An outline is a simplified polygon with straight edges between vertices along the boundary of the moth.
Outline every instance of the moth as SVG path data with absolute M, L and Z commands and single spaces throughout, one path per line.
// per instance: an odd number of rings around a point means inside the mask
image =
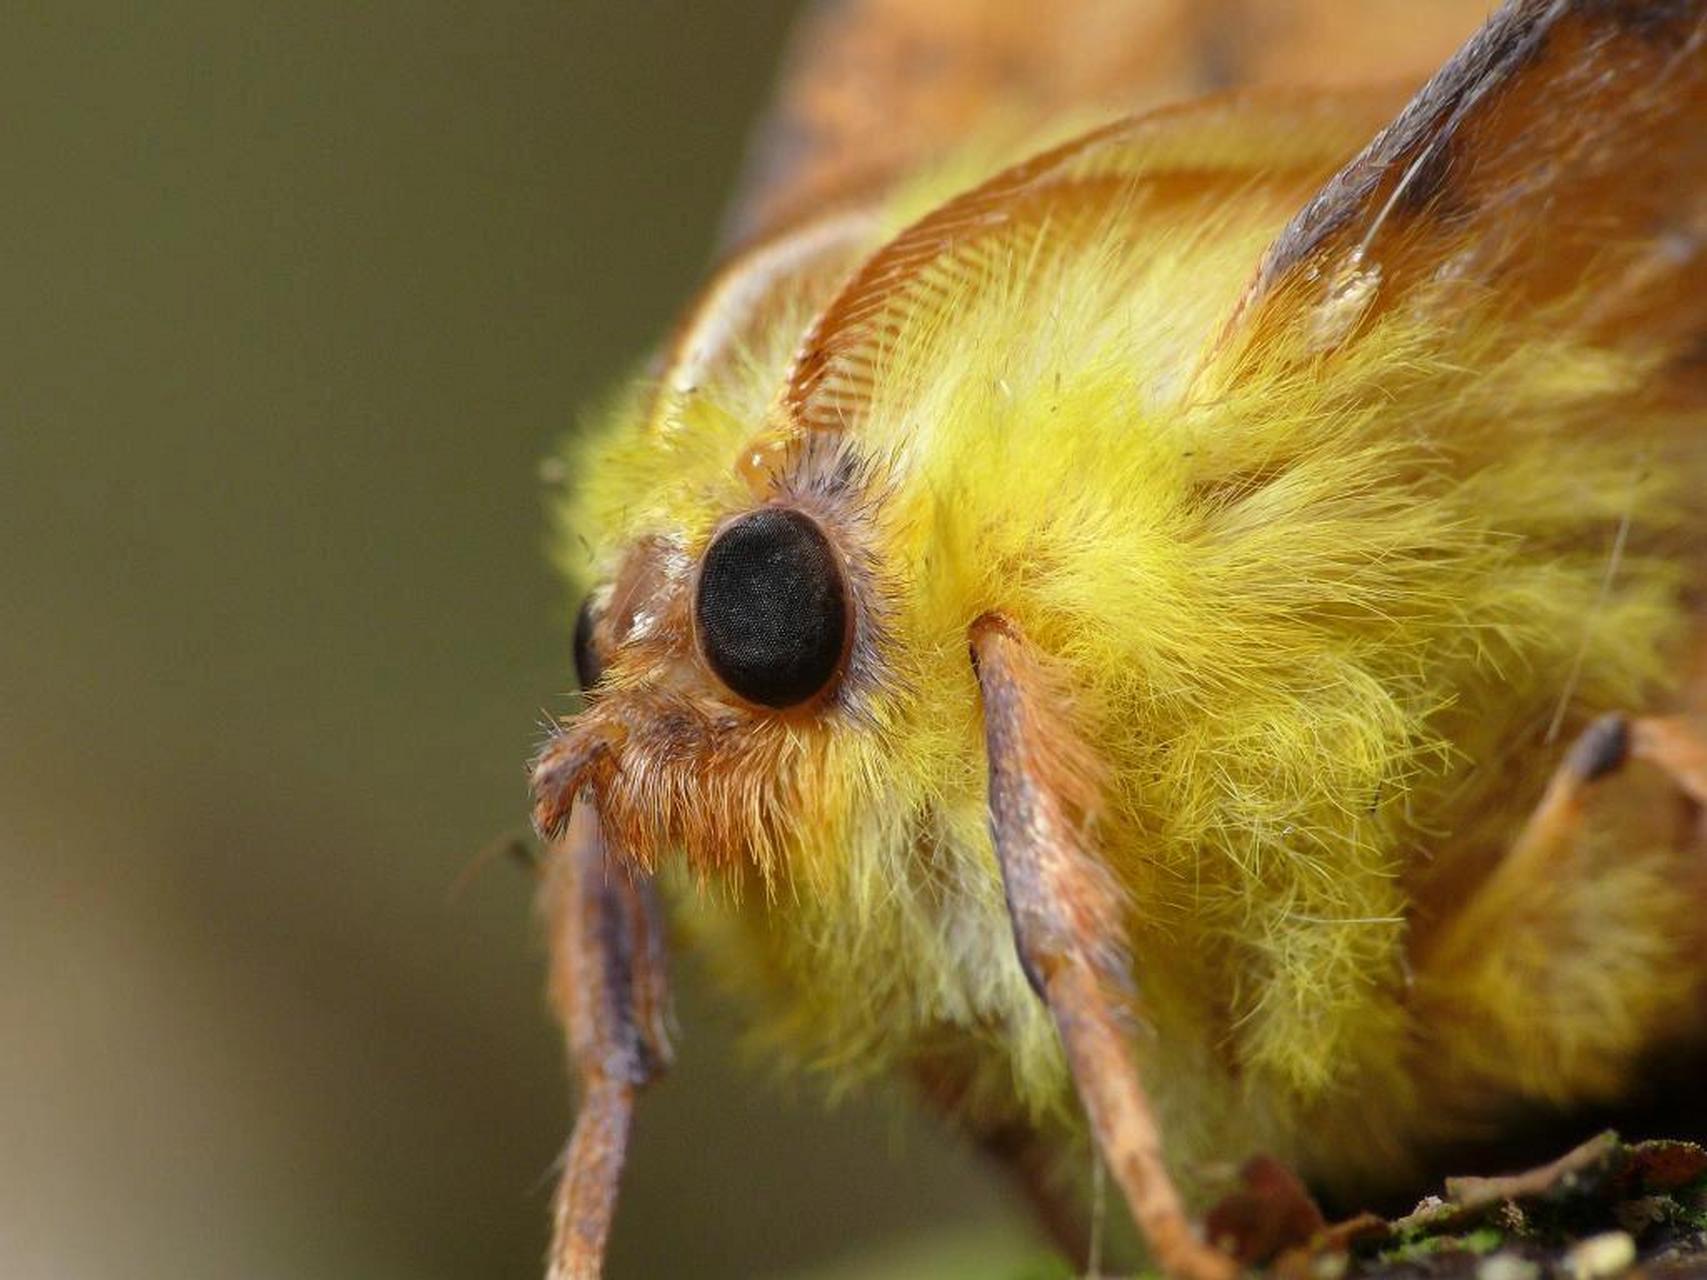
M 1239 1265 L 1196 1224 L 1215 1167 L 1262 1152 L 1348 1205 L 1415 1183 L 1441 1156 L 1534 1119 L 1644 1102 L 1659 1058 L 1688 1060 L 1707 1044 L 1707 739 L 1707 7 L 1698 0 L 1513 0 L 1488 17 L 1480 4 L 829 0 L 810 11 L 729 224 L 727 256 L 651 365 L 567 452 L 559 556 L 581 602 L 574 651 L 584 708 L 557 726 L 532 769 L 553 985 L 582 1096 L 555 1203 L 552 1277 L 600 1276 L 635 1095 L 669 1063 L 663 899 L 781 1055 L 844 1079 L 899 1077 L 1006 1159 L 1046 1204 L 1050 1163 L 1093 1142 L 1158 1266 L 1171 1276 L 1221 1280 Z M 1049 1217 L 1069 1254 L 1085 1247 L 1061 1204 Z

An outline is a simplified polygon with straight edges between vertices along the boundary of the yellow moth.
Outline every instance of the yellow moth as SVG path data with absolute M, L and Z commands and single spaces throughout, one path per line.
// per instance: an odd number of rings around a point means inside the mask
M 1699 1051 L 1707 1028 L 1707 751 L 1699 734 L 1707 549 L 1707 6 L 1690 0 L 1517 0 L 1486 18 L 1480 4 L 840 0 L 812 12 L 732 222 L 730 255 L 652 366 L 568 457 L 561 558 L 583 604 L 576 648 L 586 706 L 553 734 L 533 773 L 557 998 L 583 1094 L 556 1206 L 553 1277 L 599 1276 L 635 1093 L 669 1061 L 658 881 L 778 1051 L 846 1077 L 901 1076 L 1030 1174 L 1090 1138 L 1161 1268 L 1177 1276 L 1229 1277 L 1238 1265 L 1195 1225 L 1208 1168 L 1266 1153 L 1347 1204 L 1409 1186 L 1448 1149 L 1497 1138 L 1520 1119 L 1640 1101 L 1657 1055 Z

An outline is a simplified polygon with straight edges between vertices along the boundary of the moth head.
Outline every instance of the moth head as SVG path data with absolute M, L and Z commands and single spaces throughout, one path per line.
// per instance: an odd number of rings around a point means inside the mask
M 597 804 L 612 845 L 647 868 L 679 849 L 697 869 L 753 865 L 769 876 L 801 830 L 823 819 L 806 816 L 835 801 L 817 782 L 826 772 L 824 759 L 871 701 L 882 618 L 880 597 L 857 501 L 847 491 L 723 492 L 720 510 L 704 502 L 697 518 L 642 535 L 603 562 L 610 567 L 583 595 L 575 627 L 574 660 L 585 708 L 557 730 L 535 768 L 536 818 L 542 832 L 555 833 L 583 792 Z

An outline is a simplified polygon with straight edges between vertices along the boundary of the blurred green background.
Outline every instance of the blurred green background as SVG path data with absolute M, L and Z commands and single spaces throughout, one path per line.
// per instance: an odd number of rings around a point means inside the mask
M 471 858 L 525 817 L 524 767 L 544 712 L 569 706 L 569 609 L 545 568 L 538 462 L 583 407 L 663 332 L 706 265 L 719 210 L 787 29 L 789 4 L 246 0 L 9 0 L 0 19 L 0 1063 L 0 1276 L 59 1277 L 532 1277 L 543 1249 L 550 1167 L 570 1114 L 526 876 L 501 864 L 451 892 Z M 884 1273 L 929 1275 L 956 1238 L 1013 1239 L 1021 1229 L 992 1184 L 949 1140 L 885 1107 L 821 1109 L 814 1086 L 789 1091 L 732 1065 L 729 1012 L 701 994 L 686 960 L 681 1064 L 644 1107 L 611 1267 L 614 1277 L 787 1275 L 919 1247 Z

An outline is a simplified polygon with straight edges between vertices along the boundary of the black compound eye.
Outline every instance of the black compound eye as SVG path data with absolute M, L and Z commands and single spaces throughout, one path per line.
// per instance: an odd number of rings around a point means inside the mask
M 828 684 L 840 666 L 847 641 L 847 592 L 836 554 L 818 524 L 798 511 L 769 506 L 739 519 L 719 533 L 703 556 L 694 610 L 701 648 L 715 673 L 732 691 L 753 702 L 775 708 L 792 706 L 811 698 Z
M 574 631 L 573 652 L 577 681 L 582 692 L 588 692 L 596 686 L 602 673 L 601 666 L 593 641 L 593 631 L 596 620 L 590 596 L 580 607 Z

